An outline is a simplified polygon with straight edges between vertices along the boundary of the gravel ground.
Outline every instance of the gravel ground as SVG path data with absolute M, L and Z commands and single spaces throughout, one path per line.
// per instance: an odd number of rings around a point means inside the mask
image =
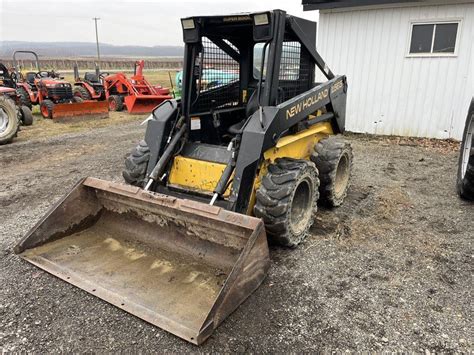
M 235 312 L 222 324 L 208 341 L 198 348 L 108 304 L 42 271 L 13 254 L 13 247 L 57 199 L 68 191 L 81 177 L 91 176 L 120 181 L 123 157 L 143 135 L 144 128 L 135 123 L 18 142 L 0 148 L 0 341 L 2 351 L 54 352 L 127 351 L 251 351 L 255 352 L 337 350 L 473 351 L 474 332 L 472 321 L 474 206 L 458 199 L 454 189 L 457 154 L 454 144 L 425 144 L 414 139 L 403 145 L 395 139 L 350 136 L 355 151 L 355 168 L 352 187 L 344 206 L 333 211 L 321 209 L 311 235 L 304 244 L 294 250 L 271 248 L 272 268 L 263 285 Z

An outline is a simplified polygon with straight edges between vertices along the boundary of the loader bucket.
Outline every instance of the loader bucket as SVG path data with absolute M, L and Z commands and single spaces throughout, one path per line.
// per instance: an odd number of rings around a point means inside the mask
M 134 114 L 142 114 L 151 113 L 155 107 L 164 101 L 173 98 L 169 95 L 145 95 L 135 96 L 131 95 L 125 97 L 124 101 L 128 112 Z
M 105 101 L 86 101 L 78 103 L 70 103 L 54 104 L 52 116 L 54 120 L 58 120 L 63 121 L 80 116 L 83 118 L 104 118 L 109 116 L 108 107 L 108 103 Z
M 42 218 L 15 248 L 15 252 L 31 263 L 70 283 L 192 343 L 199 344 L 209 337 L 215 328 L 249 296 L 262 283 L 269 267 L 269 252 L 263 223 L 260 219 L 231 212 L 219 207 L 145 191 L 139 188 L 87 177 L 80 182 Z

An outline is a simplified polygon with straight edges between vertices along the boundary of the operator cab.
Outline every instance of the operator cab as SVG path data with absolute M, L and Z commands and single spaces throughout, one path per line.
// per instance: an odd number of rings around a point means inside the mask
M 183 74 L 183 95 L 182 100 L 184 113 L 189 115 L 191 132 L 190 137 L 191 141 L 215 145 L 227 146 L 237 135 L 241 134 L 248 120 L 260 107 L 277 105 L 314 87 L 315 67 L 306 48 L 292 31 L 289 21 L 296 21 L 309 35 L 309 40 L 315 42 L 315 34 L 314 23 L 307 20 L 285 17 L 284 31 L 273 33 L 273 28 L 283 26 L 273 26 L 274 17 L 271 12 L 259 14 L 245 14 L 226 17 L 218 16 L 195 17 L 182 20 L 184 39 L 190 60 L 186 62 Z M 281 59 L 268 61 L 269 55 Z M 274 74 L 267 78 L 267 73 Z

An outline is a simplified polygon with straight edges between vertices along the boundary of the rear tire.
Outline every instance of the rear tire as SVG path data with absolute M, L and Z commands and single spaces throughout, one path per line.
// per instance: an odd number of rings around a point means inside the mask
M 350 185 L 353 165 L 353 154 L 351 144 L 338 136 L 331 136 L 318 142 L 310 159 L 317 165 L 320 175 L 321 184 L 319 188 L 320 194 L 320 201 L 325 205 L 329 207 L 338 207 L 343 203 Z
M 32 107 L 32 103 L 29 95 L 27 91 L 22 87 L 21 87 L 17 89 L 17 92 L 20 96 L 20 101 L 22 105 L 27 106 L 31 111 Z
M 23 105 L 19 108 L 21 120 L 22 125 L 29 126 L 33 124 L 33 116 L 31 110 L 27 106 Z
M 42 101 L 40 105 L 40 110 L 43 118 L 47 118 L 52 119 L 53 117 L 53 112 L 54 104 L 51 100 L 47 99 L 46 99 Z
M 148 164 L 150 157 L 150 150 L 146 142 L 143 139 L 132 151 L 130 155 L 125 159 L 125 168 L 122 173 L 125 181 L 129 184 L 136 186 L 143 187 L 146 183 L 146 175 Z
M 474 201 L 474 99 L 473 99 L 470 106 L 467 117 L 462 141 L 458 167 L 457 182 L 457 187 L 458 193 L 463 199 Z
M 118 111 L 118 112 L 123 110 L 123 100 L 122 96 L 118 95 L 112 95 L 108 97 L 109 111 Z
M 84 100 L 91 100 L 91 96 L 88 90 L 85 88 L 81 86 L 75 85 L 73 93 L 74 97 L 79 97 Z
M 6 144 L 12 141 L 15 136 L 16 136 L 19 129 L 20 123 L 18 118 L 17 109 L 14 102 L 10 99 L 0 95 L 0 145 Z
M 268 167 L 268 173 L 263 177 L 262 182 L 256 193 L 256 202 L 254 209 L 255 216 L 263 219 L 269 240 L 278 245 L 289 247 L 295 247 L 305 239 L 314 221 L 317 210 L 317 201 L 319 197 L 318 187 L 319 187 L 318 171 L 314 163 L 309 161 L 285 158 L 277 160 Z

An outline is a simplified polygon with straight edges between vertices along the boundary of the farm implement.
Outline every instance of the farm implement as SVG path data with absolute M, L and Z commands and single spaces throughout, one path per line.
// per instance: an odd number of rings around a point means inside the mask
M 108 108 L 106 102 L 90 101 L 86 101 L 73 95 L 72 85 L 59 76 L 54 70 L 49 71 L 40 70 L 38 57 L 36 53 L 31 51 L 15 51 L 13 55 L 16 82 L 22 101 L 26 106 L 39 105 L 41 114 L 44 118 L 57 119 L 64 119 L 74 117 L 97 117 L 99 118 L 108 117 Z M 16 56 L 20 53 L 26 53 L 34 56 L 36 64 L 37 72 L 27 72 L 24 77 L 20 71 Z
M 66 281 L 194 344 L 203 343 L 225 319 L 261 285 L 271 265 L 267 239 L 275 245 L 294 248 L 304 241 L 316 219 L 318 202 L 331 207 L 341 206 L 349 188 L 353 157 L 351 145 L 338 134 L 344 133 L 347 90 L 346 76 L 333 74 L 316 49 L 316 23 L 274 9 L 268 12 L 221 16 L 203 16 L 181 19 L 185 49 L 181 100 L 169 99 L 154 109 L 148 120 L 145 136 L 126 158 L 123 176 L 128 185 L 90 178 L 80 181 L 69 194 L 59 201 L 15 247 L 15 252 L 28 261 Z M 233 76 L 215 85 L 203 84 L 203 69 L 212 67 Z
M 157 106 L 164 101 L 172 98 L 169 93 L 169 89 L 158 86 L 153 86 L 147 81 L 143 75 L 144 61 L 140 60 L 135 63 L 134 71 L 134 75 L 129 78 L 123 73 L 118 73 L 107 76 L 103 78 L 103 82 L 110 111 L 121 111 L 125 105 L 128 112 L 136 114 L 145 113 L 149 113 Z

